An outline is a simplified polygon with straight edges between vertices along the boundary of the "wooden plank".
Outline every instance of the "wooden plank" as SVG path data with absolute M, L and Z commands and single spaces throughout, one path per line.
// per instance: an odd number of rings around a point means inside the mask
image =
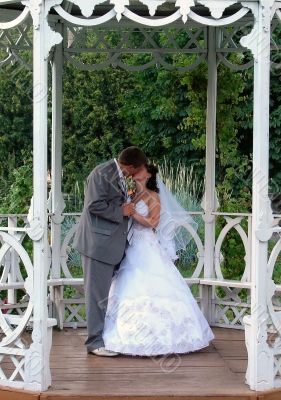
M 103 362 L 99 357 L 89 356 L 85 359 L 81 358 L 80 360 L 76 358 L 74 359 L 69 359 L 66 366 L 65 359 L 61 358 L 51 362 L 51 368 L 55 370 L 62 368 L 66 371 L 71 370 L 74 368 L 95 368 L 95 371 L 105 370 L 112 371 L 117 370 L 121 373 L 124 373 L 127 369 L 134 370 L 143 370 L 141 369 L 152 370 L 157 369 L 158 366 L 162 367 L 160 360 L 151 361 L 150 359 L 144 360 L 139 360 L 143 362 L 136 362 L 137 360 L 131 359 L 126 362 L 120 362 L 119 364 L 117 360 L 121 360 L 121 357 L 116 357 L 114 363 L 108 363 L 106 366 Z M 208 367 L 221 366 L 225 364 L 224 360 L 216 353 L 211 353 L 207 355 L 200 353 L 202 354 L 191 355 L 188 357 L 180 357 L 180 363 L 179 368 L 183 368 L 187 366 L 199 366 Z
M 225 367 L 207 368 L 204 369 L 200 368 L 190 367 L 187 373 L 176 372 L 174 373 L 163 373 L 158 375 L 156 380 L 154 375 L 148 373 L 134 374 L 125 374 L 122 378 L 114 373 L 113 377 L 106 373 L 102 376 L 96 376 L 92 374 L 80 376 L 78 372 L 68 381 L 63 375 L 59 376 L 60 380 L 56 380 L 56 376 L 53 377 L 53 389 L 57 390 L 61 389 L 78 393 L 82 390 L 93 394 L 104 394 L 111 395 L 115 394 L 126 395 L 158 395 L 169 394 L 193 395 L 197 394 L 212 395 L 240 394 L 240 395 L 252 393 L 247 386 Z M 207 384 L 202 384 L 202 376 Z
M 100 357 L 93 355 L 88 355 L 84 344 L 87 334 L 85 327 L 74 330 L 69 328 L 62 331 L 54 330 L 53 345 L 51 352 L 52 387 L 45 392 L 38 394 L 31 392 L 32 398 L 28 392 L 9 389 L 0 395 L 0 400 L 40 400 L 135 400 L 277 400 L 281 400 L 281 390 L 266 392 L 252 392 L 245 383 L 245 372 L 247 365 L 247 354 L 244 339 L 244 332 L 232 329 L 220 328 L 213 328 L 216 337 L 210 346 L 199 351 L 185 354 L 153 357 L 137 357 L 122 355 L 115 357 Z M 14 367 L 8 359 L 2 364 L 5 371 L 12 371 Z M 166 372 L 165 367 L 169 362 L 173 366 Z M 173 361 L 180 361 L 177 365 L 173 365 Z
M 247 351 L 245 346 L 244 343 L 242 345 L 240 341 L 233 341 L 229 342 L 223 341 L 214 341 L 214 345 L 219 354 L 223 357 L 230 357 L 232 356 L 237 358 L 238 357 L 247 357 Z
M 53 379 L 53 386 L 47 393 L 52 396 L 63 395 L 71 398 L 91 395 L 91 399 L 106 395 L 107 400 L 111 396 L 130 396 L 135 399 L 139 395 L 152 397 L 158 395 L 162 398 L 167 395 L 172 396 L 178 395 L 185 396 L 205 395 L 201 398 L 211 398 L 212 395 L 229 397 L 229 395 L 242 399 L 244 395 L 252 397 L 253 393 L 244 382 L 244 376 L 231 371 L 222 355 L 227 354 L 231 357 L 237 357 L 238 350 L 244 354 L 244 332 L 220 328 L 213 328 L 216 338 L 210 346 L 195 352 L 164 357 L 166 361 L 179 359 L 180 363 L 174 371 L 168 374 L 164 372 L 161 364 L 163 357 L 137 357 L 122 355 L 113 358 L 99 357 L 87 354 L 84 342 L 87 336 L 86 330 L 82 328 L 73 331 L 72 329 L 67 330 L 64 335 L 57 331 L 54 336 L 51 358 L 51 364 Z M 209 385 L 202 385 L 202 376 Z M 232 347 L 234 340 L 236 344 Z
M 229 341 L 227 342 L 235 340 L 236 341 L 245 341 L 245 331 L 241 329 L 221 328 L 216 327 L 212 327 L 212 330 L 215 336 L 214 342 L 218 340 Z
M 74 347 L 74 345 L 65 344 L 61 343 L 60 345 L 53 345 L 52 348 L 51 356 L 56 356 L 56 355 L 61 353 L 62 351 L 67 357 L 67 353 L 69 353 L 72 357 L 72 354 L 80 355 L 87 355 L 86 345 L 85 347 L 81 342 L 78 346 L 77 343 Z M 216 350 L 213 344 L 209 346 L 201 349 L 195 352 L 183 353 L 181 355 L 187 354 L 204 353 L 216 352 Z M 128 357 L 132 357 L 131 355 L 127 355 Z
M 121 400 L 238 400 L 238 396 L 220 396 L 219 398 L 216 396 L 210 396 L 208 397 L 199 395 L 195 396 L 173 396 L 175 395 L 167 396 L 132 396 L 134 397 L 128 396 L 113 396 L 93 395 L 89 394 L 82 397 L 79 395 L 71 395 L 67 397 L 70 400 L 82 400 L 80 399 L 87 400 Z M 64 398 L 60 393 L 43 393 L 40 399 L 45 400 L 58 400 Z M 257 398 L 255 394 L 251 395 L 239 396 L 239 400 L 256 400 Z
M 224 359 L 226 363 L 232 372 L 244 373 L 245 374 L 247 367 L 247 359 Z
M 165 379 L 166 384 L 170 381 L 173 383 L 174 380 L 181 379 L 185 380 L 189 376 L 194 373 L 201 374 L 201 378 L 206 375 L 206 371 L 204 367 L 186 367 L 185 369 L 181 368 L 172 373 L 166 373 L 166 377 L 164 372 L 160 370 L 151 372 L 137 371 L 128 371 L 125 373 L 117 373 L 119 372 L 108 373 L 108 371 L 96 373 L 94 373 L 91 371 L 72 371 L 72 373 L 65 373 L 64 371 L 56 372 L 53 378 L 53 381 L 65 381 L 63 382 L 72 381 L 92 381 L 90 382 L 99 381 L 125 381 L 140 380 L 140 379 L 144 382 L 149 382 L 154 380 L 155 378 L 160 379 Z M 221 372 L 225 372 L 225 366 L 215 368 Z M 225 373 L 221 377 L 225 376 Z
M 275 389 L 270 391 L 269 391 L 265 393 L 260 393 L 257 398 L 259 400 L 280 400 L 281 398 L 281 389 Z
M 25 391 L 17 389 L 9 388 L 2 388 L 4 387 L 0 388 L 0 400 L 39 400 L 40 398 L 40 394 L 39 392 L 37 393 L 26 390 Z
M 156 356 L 152 357 L 123 355 L 121 354 L 113 358 L 100 357 L 93 354 L 89 354 L 85 351 L 71 350 L 71 347 L 60 351 L 52 350 L 51 361 L 55 362 L 62 358 L 75 360 L 79 361 L 84 360 L 96 360 L 96 362 L 100 362 L 102 359 L 102 363 L 113 365 L 117 364 L 122 365 L 128 363 L 145 363 L 153 361 L 162 360 L 163 358 L 168 359 L 180 358 L 183 360 L 191 358 L 203 357 L 207 357 L 213 355 L 218 354 L 218 351 L 214 348 L 210 351 L 205 351 L 193 352 L 185 354 L 181 354 L 166 356 Z

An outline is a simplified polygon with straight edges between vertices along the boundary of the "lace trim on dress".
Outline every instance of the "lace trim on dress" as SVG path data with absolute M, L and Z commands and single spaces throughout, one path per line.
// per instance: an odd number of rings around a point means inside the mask
M 196 320 L 193 315 L 192 306 L 181 302 L 175 302 L 172 304 L 164 299 L 157 299 L 157 303 L 150 298 L 146 297 L 140 299 L 124 301 L 116 299 L 111 308 L 111 313 L 106 315 L 107 333 L 104 338 L 106 348 L 126 354 L 147 356 L 177 353 L 186 353 L 196 351 L 209 345 L 209 341 L 215 338 L 207 323 L 203 320 Z M 110 344 L 106 343 L 107 334 L 110 335 Z

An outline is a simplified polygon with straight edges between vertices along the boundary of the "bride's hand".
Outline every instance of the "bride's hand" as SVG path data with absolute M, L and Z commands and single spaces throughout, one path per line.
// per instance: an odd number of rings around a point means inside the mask
M 132 216 L 135 211 L 135 205 L 132 203 L 124 203 L 122 206 L 123 211 L 123 215 L 128 217 Z
M 134 210 L 132 214 L 132 216 L 134 219 L 138 219 L 137 218 L 139 214 Z
M 134 210 L 134 211 L 132 215 L 132 218 L 139 222 L 141 222 L 141 218 L 143 218 L 140 214 L 139 215 L 135 209 Z

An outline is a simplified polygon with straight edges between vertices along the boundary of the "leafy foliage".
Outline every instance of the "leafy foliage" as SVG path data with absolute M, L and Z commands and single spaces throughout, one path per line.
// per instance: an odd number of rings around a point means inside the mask
M 31 150 L 32 146 L 32 76 L 29 71 L 17 68 L 13 66 L 0 69 L 0 156 L 1 160 L 0 167 L 0 177 L 8 176 L 11 165 L 11 157 L 13 160 L 15 169 L 22 164 L 24 158 L 22 150 Z
M 19 167 L 14 169 L 12 174 L 10 178 L 11 184 L 6 193 L 2 192 L 0 209 L 0 213 L 5 214 L 16 214 L 27 213 L 30 205 L 30 200 L 32 196 L 32 157 L 25 152 L 23 152 L 23 164 Z
M 83 188 L 85 178 L 96 164 L 117 155 L 122 148 L 132 144 L 142 147 L 153 161 L 164 164 L 163 171 L 171 175 L 172 189 L 188 208 L 198 209 L 203 192 L 205 170 L 207 66 L 203 63 L 195 70 L 181 74 L 175 71 L 166 71 L 161 68 L 153 68 L 135 73 L 127 72 L 117 68 L 88 72 L 79 71 L 70 65 L 65 65 L 63 104 L 63 191 L 69 195 L 68 211 L 80 211 L 83 203 Z M 220 65 L 218 71 L 217 128 L 216 171 L 216 184 L 221 212 L 251 212 L 253 69 L 235 73 Z M 32 193 L 32 83 L 31 74 L 23 70 L 17 72 L 13 66 L 0 70 L 0 183 L 0 213 L 27 213 Z M 274 71 L 271 78 L 270 161 L 271 192 L 280 192 L 281 179 L 279 150 L 281 143 L 281 100 L 279 71 Z M 244 268 L 244 254 L 243 243 L 235 230 L 231 230 L 223 244 L 222 251 L 224 258 L 222 266 L 224 278 L 241 278 Z M 195 265 L 190 256 L 193 250 L 189 248 L 188 257 L 183 254 L 179 264 L 182 273 L 188 277 Z M 143 63 L 149 60 L 143 55 L 127 55 L 127 63 L 137 58 Z M 195 178 L 188 181 L 181 173 L 185 167 L 192 172 Z M 217 236 L 225 224 L 224 218 L 218 217 L 216 229 Z M 186 65 L 186 61 L 178 54 L 173 61 L 179 65 Z M 90 62 L 93 55 L 83 55 L 83 62 Z M 199 234 L 203 237 L 203 229 L 200 225 Z M 118 38 L 111 37 L 112 46 Z M 160 34 L 157 40 L 166 40 Z M 192 194 L 187 202 L 186 193 Z M 246 231 L 248 226 L 243 222 L 243 227 Z M 176 40 L 186 40 L 180 36 Z M 191 269 L 186 271 L 187 263 Z M 196 191 L 192 191 L 195 182 Z

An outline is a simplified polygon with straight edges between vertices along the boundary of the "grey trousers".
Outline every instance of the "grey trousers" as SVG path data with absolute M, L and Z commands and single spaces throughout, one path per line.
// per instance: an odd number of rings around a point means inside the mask
M 86 313 L 88 337 L 85 342 L 88 354 L 92 350 L 104 346 L 104 342 L 102 337 L 109 292 L 113 275 L 121 264 L 115 265 L 106 264 L 100 261 L 82 255 L 82 262 L 84 277 L 84 287 L 85 293 Z

